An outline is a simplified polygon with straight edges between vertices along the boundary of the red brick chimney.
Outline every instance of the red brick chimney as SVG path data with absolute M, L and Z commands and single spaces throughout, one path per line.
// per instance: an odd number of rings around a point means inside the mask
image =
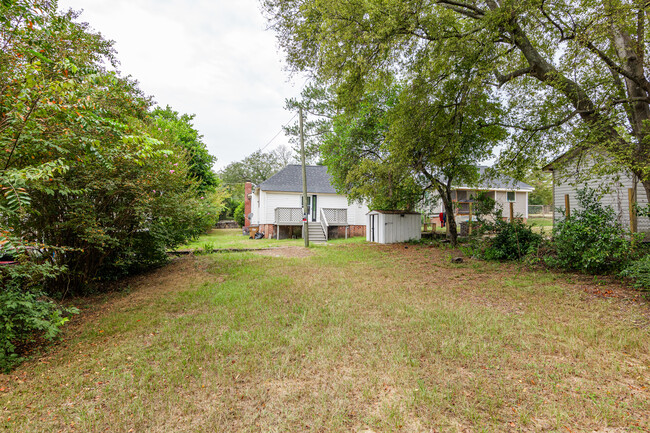
M 244 196 L 245 204 L 244 210 L 245 222 L 245 227 L 249 227 L 251 224 L 250 220 L 249 220 L 248 216 L 251 212 L 251 203 L 252 187 L 252 183 L 250 182 L 246 182 L 245 185 L 245 198 Z

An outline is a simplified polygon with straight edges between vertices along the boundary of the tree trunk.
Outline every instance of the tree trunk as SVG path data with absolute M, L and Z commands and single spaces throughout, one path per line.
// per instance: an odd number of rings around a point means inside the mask
M 650 180 L 642 180 L 641 182 L 645 190 L 646 194 L 646 196 L 649 200 L 650 202 Z M 637 200 L 638 202 L 638 199 Z
M 445 212 L 447 216 L 446 222 L 449 226 L 448 234 L 450 242 L 452 247 L 456 247 L 458 242 L 457 226 L 455 221 L 454 214 L 453 204 L 451 196 L 451 187 L 448 185 L 436 185 L 436 189 L 437 189 L 443 201 Z

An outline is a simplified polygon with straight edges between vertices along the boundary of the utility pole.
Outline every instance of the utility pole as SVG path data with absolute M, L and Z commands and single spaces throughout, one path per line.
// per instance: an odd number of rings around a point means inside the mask
M 303 201 L 303 235 L 305 247 L 309 247 L 308 215 L 308 201 L 307 190 L 306 167 L 305 159 L 304 138 L 303 119 L 303 115 L 302 106 L 299 109 L 299 121 L 300 135 L 301 153 L 302 175 Z

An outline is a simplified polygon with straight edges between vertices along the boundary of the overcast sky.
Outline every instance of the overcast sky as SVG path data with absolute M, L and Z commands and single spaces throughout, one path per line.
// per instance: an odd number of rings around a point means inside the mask
M 59 0 L 59 10 L 71 8 L 84 11 L 80 20 L 87 22 L 107 39 L 114 40 L 123 75 L 131 75 L 139 81 L 141 89 L 154 97 L 159 106 L 171 105 L 178 112 L 196 114 L 195 127 L 203 134 L 210 153 L 218 158 L 215 168 L 221 168 L 229 163 L 243 158 L 268 143 L 294 115 L 284 109 L 284 99 L 299 95 L 305 79 L 296 77 L 289 82 L 289 75 L 284 69 L 283 55 L 278 51 L 274 33 L 265 29 L 266 23 L 259 9 L 259 0 Z M 266 150 L 289 143 L 282 132 Z

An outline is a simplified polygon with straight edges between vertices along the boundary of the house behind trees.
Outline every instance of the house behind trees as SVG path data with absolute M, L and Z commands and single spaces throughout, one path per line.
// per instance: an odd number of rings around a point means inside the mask
M 610 206 L 614 209 L 618 222 L 629 229 L 631 218 L 630 198 L 640 206 L 644 207 L 648 205 L 648 200 L 642 184 L 628 171 L 619 167 L 608 155 L 599 152 L 571 151 L 561 156 L 543 168 L 553 174 L 553 214 L 554 222 L 565 217 L 567 200 L 571 211 L 578 208 L 577 191 L 586 187 L 596 191 L 602 205 Z M 650 233 L 650 220 L 646 217 L 636 217 L 637 227 L 638 232 Z

